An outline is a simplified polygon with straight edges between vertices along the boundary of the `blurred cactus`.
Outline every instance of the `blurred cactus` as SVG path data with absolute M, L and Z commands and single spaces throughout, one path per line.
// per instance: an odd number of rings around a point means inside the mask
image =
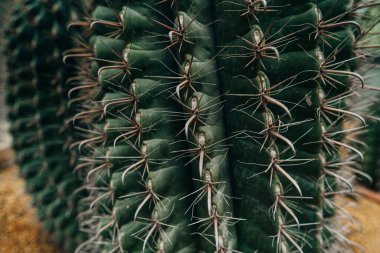
M 11 142 L 11 138 L 9 132 L 9 124 L 7 118 L 6 104 L 5 100 L 5 96 L 6 74 L 7 76 L 5 58 L 3 54 L 2 50 L 0 50 L 0 73 L 2 73 L 0 76 L 0 151 L 4 151 L 6 149 L 10 148 Z M 0 3 L 0 20 L 7 20 L 9 14 L 7 10 L 10 8 L 11 1 L 5 0 Z M 4 25 L 0 29 L 0 34 L 3 34 Z M 5 162 L 1 159 L 0 163 Z M 0 168 L 4 166 L 1 163 Z M 5 43 L 2 40 L 1 43 Z M 8 163 L 3 163 L 6 164 Z
M 67 22 L 72 19 L 72 11 L 69 1 L 48 1 L 26 0 L 20 2 L 11 15 L 10 20 L 5 32 L 8 75 L 6 94 L 7 103 L 9 107 L 9 119 L 11 123 L 11 131 L 13 135 L 13 146 L 16 151 L 21 173 L 26 179 L 27 190 L 32 192 L 33 204 L 38 207 L 38 215 L 54 238 L 64 249 L 71 251 L 85 238 L 85 234 L 79 232 L 76 217 L 78 213 L 78 200 L 84 196 L 78 189 L 82 184 L 73 173 L 73 166 L 68 148 L 73 134 L 71 127 L 66 121 L 71 117 L 67 105 L 67 89 L 65 83 L 72 73 L 73 69 L 65 66 L 62 61 L 62 53 L 72 45 L 71 38 L 66 29 Z
M 370 33 L 366 36 L 366 40 L 362 43 L 361 48 L 364 52 L 373 56 L 371 61 L 367 62 L 365 69 L 366 71 L 366 81 L 373 85 L 366 95 L 368 98 L 363 100 L 367 102 L 367 111 L 369 111 L 371 115 L 370 120 L 368 120 L 368 129 L 361 134 L 360 140 L 366 151 L 364 157 L 364 172 L 368 174 L 371 178 L 370 180 L 362 175 L 361 180 L 364 184 L 380 192 L 380 161 L 379 159 L 380 155 L 378 143 L 379 143 L 380 125 L 379 96 L 375 94 L 380 88 L 380 54 L 378 49 L 380 46 L 379 32 L 380 34 L 380 8 L 371 8 L 366 11 L 365 19 L 370 27 L 372 28 Z M 380 4 L 380 1 L 375 1 L 379 4 Z
M 380 139 L 380 122 L 376 121 L 369 123 L 368 132 L 365 137 L 365 141 L 368 146 L 365 156 L 364 163 L 364 171 L 371 177 L 372 181 L 364 180 L 366 184 L 372 187 L 377 191 L 380 191 L 380 146 L 378 146 Z M 377 102 L 374 107 L 374 116 L 380 117 L 379 109 L 379 105 Z

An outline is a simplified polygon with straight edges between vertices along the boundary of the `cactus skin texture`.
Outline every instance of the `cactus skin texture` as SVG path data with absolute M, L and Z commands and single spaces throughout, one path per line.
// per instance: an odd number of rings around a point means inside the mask
M 362 119 L 358 114 L 348 111 L 345 98 L 363 85 L 362 77 L 353 71 L 358 63 L 353 51 L 363 32 L 353 18 L 356 11 L 366 7 L 342 0 L 307 1 L 201 0 L 171 0 L 94 1 L 90 16 L 82 22 L 72 23 L 87 28 L 83 42 L 65 57 L 85 58 L 73 89 L 82 99 L 76 101 L 80 110 L 74 118 L 83 124 L 83 139 L 77 143 L 82 155 L 78 169 L 87 174 L 89 197 L 84 201 L 89 209 L 81 218 L 82 228 L 90 234 L 90 239 L 77 248 L 77 252 L 243 252 L 247 253 L 262 252 L 338 252 L 338 248 L 348 248 L 355 244 L 345 238 L 340 221 L 341 208 L 335 202 L 335 195 L 351 191 L 352 184 L 340 174 L 345 160 L 340 156 L 339 149 L 361 156 L 360 152 L 343 142 L 343 124 L 347 118 Z
M 43 221 L 46 228 L 53 238 L 64 250 L 73 251 L 87 236 L 80 231 L 76 217 L 78 213 L 78 201 L 85 196 L 78 189 L 82 184 L 73 173 L 73 167 L 70 161 L 71 153 L 68 148 L 73 133 L 70 125 L 66 121 L 70 118 L 67 106 L 68 101 L 65 81 L 71 75 L 73 70 L 63 64 L 62 59 L 63 52 L 71 46 L 71 39 L 66 29 L 66 24 L 71 18 L 71 7 L 68 1 L 48 1 L 26 0 L 19 3 L 12 14 L 6 32 L 6 51 L 8 72 L 9 72 L 6 97 L 9 108 L 9 117 L 14 141 L 13 146 L 17 154 L 17 160 L 20 166 L 21 175 L 25 177 L 27 190 L 32 193 L 33 204 L 38 208 L 38 217 Z

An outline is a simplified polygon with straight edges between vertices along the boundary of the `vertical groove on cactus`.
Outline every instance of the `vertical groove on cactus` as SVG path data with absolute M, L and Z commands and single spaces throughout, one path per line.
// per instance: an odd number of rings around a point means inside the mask
M 27 0 L 20 2 L 12 14 L 6 32 L 6 50 L 8 73 L 9 71 L 6 97 L 9 108 L 9 118 L 14 139 L 13 146 L 16 151 L 21 173 L 26 179 L 27 188 L 33 195 L 33 202 L 38 208 L 38 215 L 54 238 L 65 250 L 71 251 L 84 240 L 85 234 L 79 232 L 76 218 L 78 211 L 77 203 L 83 194 L 77 191 L 81 183 L 72 172 L 68 147 L 73 132 L 70 125 L 65 123 L 68 117 L 65 81 L 70 75 L 71 69 L 64 67 L 61 59 L 63 51 L 71 46 L 70 37 L 66 31 L 66 24 L 71 18 L 71 9 L 70 4 L 64 1 L 46 1 Z
M 214 37 L 213 33 L 212 6 L 212 1 L 195 1 L 189 2 L 180 1 L 171 3 L 175 18 L 174 26 L 166 28 L 162 36 L 168 36 L 171 44 L 167 47 L 174 50 L 178 69 L 176 74 L 178 82 L 172 83 L 171 97 L 181 105 L 185 113 L 177 112 L 177 117 L 182 118 L 182 130 L 185 134 L 185 140 L 179 140 L 187 143 L 187 149 L 176 151 L 180 157 L 193 162 L 193 191 L 185 198 L 196 197 L 188 208 L 192 213 L 193 221 L 192 225 L 196 225 L 197 234 L 201 237 L 201 250 L 207 252 L 222 252 L 236 249 L 236 239 L 235 224 L 242 220 L 234 216 L 228 156 L 228 147 L 225 136 L 221 97 L 215 57 Z M 163 25 L 154 20 L 152 21 L 163 27 Z

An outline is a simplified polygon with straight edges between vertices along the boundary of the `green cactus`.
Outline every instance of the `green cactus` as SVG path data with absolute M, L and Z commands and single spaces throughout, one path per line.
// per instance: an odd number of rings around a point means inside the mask
M 63 65 L 62 56 L 64 51 L 72 46 L 71 38 L 66 29 L 67 22 L 73 17 L 70 2 L 56 0 L 48 1 L 26 0 L 19 3 L 12 14 L 5 33 L 8 76 L 6 99 L 9 106 L 9 116 L 13 137 L 13 146 L 16 151 L 21 173 L 25 178 L 27 190 L 32 193 L 33 203 L 38 209 L 38 215 L 54 238 L 65 250 L 71 251 L 87 238 L 85 234 L 80 232 L 76 217 L 79 211 L 77 202 L 84 197 L 83 192 L 78 190 L 82 183 L 73 173 L 72 155 L 68 148 L 73 136 L 72 126 L 67 122 L 71 118 L 68 106 L 66 80 L 73 74 L 74 68 Z
M 95 0 L 86 2 L 90 14 L 81 21 L 73 20 L 68 28 L 82 27 L 82 36 L 73 49 L 66 51 L 65 62 L 77 57 L 80 68 L 76 77 L 68 78 L 67 68 L 58 68 L 46 62 L 46 55 L 57 59 L 72 43 L 64 27 L 70 12 L 70 4 L 57 0 L 45 1 L 26 1 L 28 8 L 16 11 L 8 37 L 10 79 L 8 102 L 11 106 L 10 118 L 14 123 L 15 147 L 25 175 L 38 203 L 45 203 L 41 209 L 42 216 L 58 217 L 47 221 L 48 227 L 55 227 L 58 237 L 63 237 L 59 226 L 68 223 L 60 214 L 68 199 L 75 198 L 75 208 L 79 197 L 71 194 L 81 181 L 66 173 L 65 180 L 59 181 L 75 162 L 76 170 L 87 179 L 84 187 L 90 193 L 79 201 L 86 208 L 79 217 L 81 229 L 90 238 L 77 247 L 76 252 L 217 252 L 267 252 L 334 252 L 357 245 L 345 237 L 341 207 L 335 201 L 335 195 L 353 192 L 346 168 L 351 159 L 362 156 L 359 150 L 344 141 L 347 134 L 358 130 L 345 128 L 346 121 L 352 118 L 365 125 L 364 118 L 350 109 L 350 99 L 364 86 L 363 78 L 355 71 L 364 57 L 359 50 L 361 42 L 369 30 L 355 20 L 357 12 L 377 6 L 348 0 L 293 1 L 289 0 Z M 70 140 L 58 133 L 64 120 L 71 116 L 77 133 L 67 132 Z M 67 195 L 57 198 L 54 187 L 46 188 L 46 180 L 59 183 L 56 190 Z M 66 94 L 70 84 L 68 93 L 76 112 L 73 117 L 67 107 Z M 75 152 L 62 151 L 62 145 L 68 143 L 79 150 L 79 158 Z M 60 79 L 43 75 L 50 71 Z M 64 130 L 72 131 L 68 124 Z M 68 85 L 62 86 L 64 79 Z
M 371 177 L 371 181 L 364 180 L 364 183 L 372 187 L 377 191 L 380 191 L 380 172 L 379 151 L 379 147 L 376 145 L 379 141 L 379 135 L 380 127 L 378 121 L 369 123 L 369 129 L 366 135 L 366 142 L 368 146 L 365 156 L 364 163 L 364 171 Z M 376 104 L 376 116 L 379 117 L 378 110 L 378 104 Z
M 369 108 L 371 112 L 372 119 L 368 123 L 368 128 L 366 132 L 360 137 L 361 143 L 366 149 L 364 156 L 363 169 L 366 175 L 359 173 L 361 181 L 364 185 L 371 188 L 376 191 L 380 192 L 380 173 L 379 148 L 377 145 L 379 142 L 380 122 L 379 121 L 380 114 L 379 109 L 379 96 L 377 95 Z M 380 58 L 375 58 L 375 62 L 372 66 L 370 74 L 375 74 L 370 77 L 379 85 L 378 80 L 379 80 L 378 76 L 379 64 L 376 60 L 378 61 Z
M 352 184 L 341 175 L 341 165 L 346 161 L 340 155 L 340 149 L 362 156 L 360 152 L 342 140 L 346 133 L 354 130 L 343 130 L 343 124 L 347 118 L 364 119 L 359 115 L 349 111 L 345 101 L 352 92 L 364 85 L 362 77 L 353 71 L 359 61 L 353 51 L 363 34 L 358 23 L 353 20 L 355 12 L 367 7 L 348 1 L 270 1 L 181 1 L 95 1 L 91 17 L 79 24 L 92 30 L 88 44 L 76 49 L 77 56 L 86 58 L 77 79 L 83 81 L 74 89 L 82 91 L 83 98 L 78 107 L 84 109 L 76 116 L 86 124 L 85 135 L 80 145 L 83 163 L 79 165 L 88 175 L 90 193 L 87 216 L 82 221 L 84 229 L 90 232 L 92 238 L 78 248 L 78 252 L 247 252 L 325 252 L 353 244 L 340 231 L 334 195 L 351 190 Z
M 379 141 L 379 133 L 380 129 L 379 124 L 379 96 L 375 96 L 373 104 L 370 109 L 374 118 L 369 122 L 368 131 L 363 138 L 366 145 L 366 152 L 364 156 L 364 170 L 371 178 L 371 180 L 366 180 L 363 176 L 363 183 L 377 191 L 380 191 L 380 164 L 378 160 L 379 150 L 377 145 Z M 369 23 L 373 26 L 372 32 L 368 35 L 366 40 L 362 47 L 363 50 L 368 50 L 367 53 L 374 55 L 374 59 L 369 66 L 367 75 L 370 83 L 377 85 L 373 89 L 378 89 L 380 82 L 379 83 L 380 53 L 376 50 L 371 50 L 374 43 L 377 49 L 380 41 L 377 35 L 380 31 L 380 10 L 375 8 L 367 11 L 366 16 L 370 21 Z M 370 95 L 374 95 L 371 92 Z

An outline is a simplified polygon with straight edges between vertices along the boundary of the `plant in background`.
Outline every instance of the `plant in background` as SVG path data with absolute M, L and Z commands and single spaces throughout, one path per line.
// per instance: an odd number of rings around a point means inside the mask
M 367 54 L 373 55 L 373 61 L 367 63 L 365 67 L 368 82 L 372 83 L 375 85 L 368 94 L 369 100 L 373 103 L 368 106 L 372 116 L 368 123 L 368 128 L 366 133 L 364 133 L 362 138 L 365 143 L 366 152 L 364 156 L 364 162 L 363 166 L 364 172 L 368 174 L 371 178 L 371 180 L 362 179 L 364 184 L 371 187 L 377 191 L 380 191 L 380 162 L 378 158 L 380 153 L 378 148 L 379 134 L 380 129 L 379 124 L 379 95 L 374 95 L 374 91 L 378 91 L 380 83 L 379 81 L 380 59 L 380 54 L 378 50 L 379 46 L 380 18 L 380 12 L 379 8 L 374 8 L 366 11 L 366 16 L 369 20 L 369 24 L 372 28 L 366 39 L 362 44 L 360 50 L 366 50 Z
M 5 99 L 5 93 L 6 73 L 7 75 L 6 68 L 5 58 L 2 51 L 0 53 L 0 71 L 2 74 L 0 77 L 0 152 L 4 152 L 4 150 L 10 149 L 10 144 L 11 140 L 9 132 L 9 124 L 7 120 L 6 104 Z M 9 17 L 7 11 L 10 7 L 10 1 L 2 1 L 0 4 L 0 19 L 5 20 Z M 0 169 L 6 167 L 8 163 L 7 159 L 10 159 L 7 157 L 0 157 Z M 0 27 L 0 33 L 3 34 L 4 27 Z
M 71 251 L 86 238 L 85 234 L 80 232 L 76 218 L 78 214 L 78 201 L 85 195 L 77 189 L 82 185 L 73 173 L 73 162 L 68 147 L 73 136 L 72 126 L 67 121 L 71 117 L 68 107 L 66 80 L 73 73 L 73 69 L 64 65 L 62 61 L 63 51 L 72 46 L 70 35 L 66 30 L 67 22 L 72 19 L 73 11 L 70 1 L 48 1 L 26 0 L 20 2 L 11 16 L 5 35 L 5 39 L 8 73 L 8 79 L 6 89 L 6 99 L 9 106 L 9 117 L 13 139 L 13 146 L 17 154 L 17 160 L 20 165 L 21 175 L 25 177 L 27 189 L 32 193 L 33 203 L 38 209 L 38 215 L 54 238 L 65 250 Z
M 368 146 L 365 156 L 364 163 L 364 170 L 371 178 L 371 180 L 365 180 L 364 183 L 369 186 L 373 188 L 377 191 L 380 191 L 380 165 L 379 156 L 380 152 L 379 147 L 377 144 L 379 141 L 379 132 L 380 130 L 379 121 L 370 122 L 368 132 L 365 137 L 366 137 L 366 143 Z M 374 111 L 374 116 L 378 117 L 378 103 L 375 103 L 376 107 Z

